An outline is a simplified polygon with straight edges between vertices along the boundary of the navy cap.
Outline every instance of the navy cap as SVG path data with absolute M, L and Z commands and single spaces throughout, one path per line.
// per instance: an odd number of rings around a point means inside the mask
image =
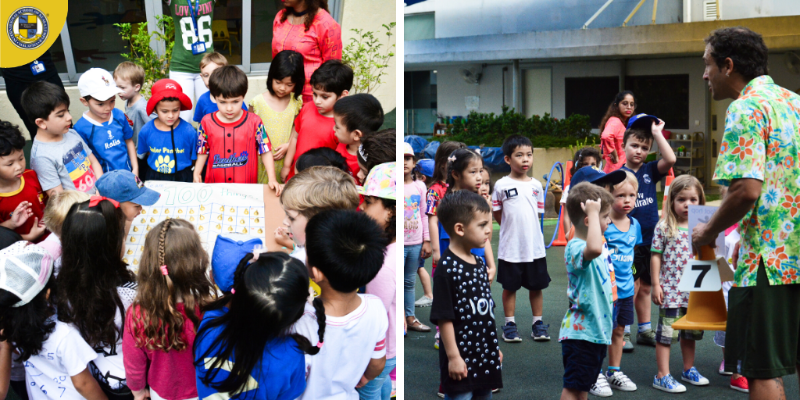
M 651 131 L 652 124 L 654 121 L 657 125 L 659 123 L 659 119 L 655 116 L 646 114 L 637 114 L 639 115 L 632 116 L 629 120 L 627 126 L 628 129 L 635 128 L 643 130 L 647 132 Z
M 616 185 L 620 183 L 626 179 L 626 172 L 622 170 L 617 170 L 607 174 L 597 168 L 590 166 L 585 166 L 576 171 L 570 182 L 570 187 L 573 187 L 578 184 L 584 182 L 588 182 L 599 186 Z
M 417 166 L 415 168 L 423 175 L 427 177 L 432 177 L 434 173 L 435 167 L 435 161 L 431 159 L 423 159 L 417 162 Z
M 130 171 L 124 170 L 114 170 L 103 174 L 96 182 L 96 187 L 101 195 L 112 199 L 119 202 L 124 202 L 128 201 L 145 206 L 152 206 L 160 199 L 160 193 L 146 187 L 142 181 Z

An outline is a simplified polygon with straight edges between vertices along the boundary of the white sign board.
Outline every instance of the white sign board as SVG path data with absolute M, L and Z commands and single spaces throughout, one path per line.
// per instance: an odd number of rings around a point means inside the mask
M 690 205 L 689 208 L 688 225 L 689 239 L 689 243 L 692 244 L 692 231 L 698 223 L 707 223 L 711 217 L 718 209 L 718 207 L 710 206 Z M 725 246 L 725 239 L 724 232 L 720 232 L 715 242 L 716 247 L 714 252 L 718 256 L 725 256 L 724 252 Z
M 693 260 L 684 268 L 684 272 L 677 288 L 682 292 L 703 291 L 708 291 L 712 292 L 721 290 L 721 282 L 717 260 Z

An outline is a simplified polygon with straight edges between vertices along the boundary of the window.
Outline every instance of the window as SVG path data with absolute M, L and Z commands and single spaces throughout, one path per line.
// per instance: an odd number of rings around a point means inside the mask
M 67 18 L 67 24 L 71 41 L 71 47 L 77 73 L 82 73 L 93 67 L 102 68 L 112 72 L 123 60 L 122 53 L 127 53 L 126 42 L 120 38 L 118 27 L 114 26 L 115 23 L 138 23 L 147 21 L 144 0 L 131 0 L 115 2 L 75 0 L 69 0 L 69 12 Z M 62 71 L 59 67 L 59 72 L 66 72 L 66 68 Z
M 433 39 L 435 38 L 435 13 L 425 13 L 423 14 L 417 14 L 405 15 L 404 20 L 404 40 L 407 41 Z
M 273 22 L 278 12 L 283 8 L 283 4 L 281 0 L 259 0 L 254 2 L 251 17 L 252 34 L 251 37 L 251 63 L 268 63 L 272 61 L 272 32 Z
M 628 76 L 625 80 L 625 87 L 636 95 L 637 113 L 641 112 L 654 115 L 666 122 L 666 129 L 689 129 L 689 74 L 682 75 L 642 76 Z
M 609 105 L 619 91 L 619 77 L 592 77 L 590 78 L 565 78 L 565 114 L 567 117 L 573 114 L 589 115 L 592 128 L 598 128 L 601 121 L 607 110 Z

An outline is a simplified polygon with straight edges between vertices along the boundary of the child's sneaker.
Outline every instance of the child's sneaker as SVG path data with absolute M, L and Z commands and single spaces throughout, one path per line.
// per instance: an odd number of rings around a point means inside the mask
M 628 331 L 628 333 L 624 333 L 624 338 L 623 351 L 624 353 L 628 353 L 633 352 L 634 348 L 634 346 L 631 340 L 631 335 Z
M 437 331 L 435 335 L 435 339 L 434 348 L 437 350 L 439 350 L 440 346 L 440 335 L 438 331 Z
M 730 384 L 730 388 L 744 393 L 749 393 L 749 385 L 747 380 L 744 376 L 740 376 L 736 379 L 731 378 Z
M 392 389 L 390 397 L 392 398 L 396 398 L 397 396 L 396 381 L 392 380 Z
M 598 376 L 597 380 L 590 389 L 589 393 L 595 396 L 602 397 L 609 397 L 613 395 L 612 391 L 605 376 L 601 372 Z
M 659 379 L 656 374 L 654 378 L 653 387 L 660 390 L 670 393 L 682 393 L 686 391 L 686 387 L 680 383 L 674 380 L 674 379 L 669 373 L 663 377 Z
M 445 395 L 443 391 L 442 385 L 440 383 L 439 388 L 437 394 L 438 397 L 441 398 L 445 398 Z
M 687 382 L 696 386 L 703 386 L 709 384 L 709 380 L 698 373 L 695 367 L 691 367 L 690 369 L 682 373 L 681 378 L 682 380 Z
M 550 337 L 547 330 L 549 328 L 549 324 L 544 326 L 543 321 L 540 320 L 532 325 L 532 330 L 531 337 L 536 341 L 549 341 Z
M 633 391 L 637 390 L 637 385 L 630 380 L 623 372 L 617 370 L 611 375 L 606 375 L 606 379 L 608 383 L 611 388 L 623 391 Z
M 726 372 L 724 368 L 724 360 L 720 363 L 719 372 L 720 375 L 729 376 L 733 375 L 733 373 L 731 372 Z
M 416 308 L 417 307 L 428 307 L 432 305 L 432 299 L 424 295 L 423 295 L 414 303 Z
M 656 334 L 651 328 L 643 332 L 639 332 L 637 335 L 637 343 L 651 346 L 655 347 L 656 343 L 655 338 Z
M 522 340 L 518 333 L 517 327 L 514 322 L 508 322 L 502 327 L 503 333 L 503 340 L 506 342 L 521 342 Z

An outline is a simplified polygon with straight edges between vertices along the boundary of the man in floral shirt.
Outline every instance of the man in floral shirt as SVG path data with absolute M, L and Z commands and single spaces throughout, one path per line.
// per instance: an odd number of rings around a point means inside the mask
M 800 252 L 800 170 L 797 165 L 800 148 L 800 97 L 774 83 L 767 70 L 767 49 L 760 35 L 744 27 L 719 29 L 705 39 L 706 49 L 703 58 L 706 66 L 704 76 L 715 100 L 734 99 L 727 111 L 725 130 L 713 179 L 729 189 L 718 211 L 706 225 L 697 225 L 692 234 L 695 247 L 712 243 L 719 232 L 740 221 L 741 243 L 734 280 L 735 287 L 730 290 L 725 355 L 726 370 L 743 374 L 750 381 L 750 397 L 760 399 L 785 399 L 782 376 L 796 373 L 800 337 L 800 268 L 797 263 Z

